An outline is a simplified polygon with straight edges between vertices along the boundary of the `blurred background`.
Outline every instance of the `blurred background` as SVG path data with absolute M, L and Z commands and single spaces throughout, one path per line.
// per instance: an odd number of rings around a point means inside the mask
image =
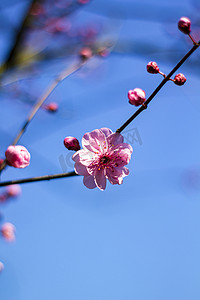
M 108 184 L 104 192 L 97 189 L 89 190 L 83 185 L 81 176 L 45 182 L 32 183 L 21 185 L 22 193 L 20 197 L 0 202 L 1 223 L 10 222 L 16 226 L 16 241 L 12 244 L 0 238 L 0 260 L 4 265 L 4 269 L 0 274 L 0 300 L 35 300 L 39 299 L 62 300 L 200 300 L 200 242 L 199 238 L 200 224 L 200 153 L 199 130 L 200 104 L 199 90 L 200 78 L 200 54 L 198 50 L 185 63 L 177 73 L 183 73 L 187 79 L 186 85 L 179 87 L 170 82 L 165 85 L 146 110 L 131 123 L 123 133 L 127 142 L 132 144 L 134 151 L 129 166 L 130 174 L 121 186 Z M 23 170 L 8 168 L 2 173 L 1 181 L 73 171 L 72 153 L 63 146 L 65 136 L 74 136 L 80 140 L 85 132 L 89 132 L 97 128 L 107 127 L 115 131 L 136 109 L 128 103 L 127 91 L 137 87 L 145 90 L 148 97 L 163 78 L 159 75 L 152 75 L 146 72 L 146 63 L 156 60 L 162 72 L 168 73 L 172 68 L 192 46 L 192 41 L 178 30 L 177 23 L 180 17 L 187 16 L 192 20 L 192 34 L 198 41 L 200 37 L 200 0 L 157 1 L 113 0 L 47 0 L 43 1 L 11 0 L 0 0 L 0 78 L 1 82 L 0 97 L 1 104 L 0 117 L 0 157 L 4 158 L 5 151 L 12 142 L 35 103 L 55 77 L 65 68 L 78 62 L 81 47 L 90 47 L 95 53 L 105 46 L 110 50 L 93 57 L 77 72 L 62 82 L 44 104 L 57 103 L 58 109 L 53 112 L 44 105 L 32 121 L 19 143 L 27 148 L 31 154 L 31 165 Z M 0 188 L 0 194 L 5 193 L 6 189 Z

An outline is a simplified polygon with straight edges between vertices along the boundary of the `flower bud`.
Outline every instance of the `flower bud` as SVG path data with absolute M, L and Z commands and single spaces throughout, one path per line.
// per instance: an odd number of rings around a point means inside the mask
M 16 197 L 20 195 L 21 193 L 21 189 L 20 185 L 14 184 L 13 185 L 7 186 L 6 192 L 6 196 L 9 198 L 12 197 Z
M 155 74 L 159 73 L 159 68 L 156 62 L 150 61 L 147 65 L 147 72 L 152 73 L 150 74 Z
M 12 145 L 8 147 L 5 153 L 7 165 L 17 168 L 23 168 L 27 167 L 30 163 L 30 154 L 27 149 L 23 146 L 17 145 L 18 146 Z
M 177 74 L 174 78 L 174 80 L 173 80 L 176 85 L 182 86 L 186 81 L 186 77 L 181 73 Z
M 74 137 L 69 136 L 64 139 L 64 143 L 65 147 L 69 150 L 73 150 L 76 151 L 80 150 L 80 145 L 78 140 Z
M 51 103 L 50 103 L 44 106 L 45 109 L 50 112 L 56 112 L 58 109 L 58 104 L 54 102 L 53 102 Z
M 1 228 L 1 233 L 3 237 L 6 241 L 12 242 L 15 241 L 15 227 L 12 223 L 6 222 L 8 223 L 4 223 Z
M 79 55 L 82 60 L 86 60 L 92 57 L 92 51 L 89 47 L 85 47 L 81 49 L 79 53 Z
M 0 274 L 2 272 L 4 268 L 4 264 L 0 261 Z
M 142 89 L 138 88 L 133 89 L 135 90 L 129 90 L 128 94 L 129 102 L 129 103 L 133 105 L 138 106 L 144 103 L 146 99 L 145 97 L 145 93 Z
M 181 17 L 178 23 L 178 26 L 179 30 L 185 34 L 190 34 L 191 31 L 190 26 L 191 28 L 191 23 L 190 19 L 186 17 L 182 17 L 182 19 Z

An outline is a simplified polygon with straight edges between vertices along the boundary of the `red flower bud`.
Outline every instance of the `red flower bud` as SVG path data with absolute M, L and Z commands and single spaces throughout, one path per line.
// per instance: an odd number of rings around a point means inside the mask
M 76 151 L 80 150 L 80 145 L 78 140 L 74 137 L 69 136 L 64 139 L 64 143 L 65 147 L 69 150 L 73 150 Z
M 129 103 L 133 105 L 138 106 L 144 103 L 146 99 L 145 97 L 145 93 L 142 89 L 138 88 L 133 89 L 135 90 L 129 90 L 128 94 L 129 102 Z
M 154 62 L 150 61 L 147 65 L 147 72 L 152 73 L 150 74 L 155 74 L 159 73 L 159 68 L 156 62 Z
M 56 112 L 58 109 L 58 104 L 53 102 L 51 103 L 50 103 L 44 106 L 45 109 L 50 112 Z
M 174 80 L 173 80 L 176 85 L 182 86 L 186 81 L 186 77 L 181 73 L 177 74 L 174 78 Z
M 190 19 L 186 17 L 182 17 L 182 19 L 181 17 L 178 23 L 178 26 L 179 30 L 185 34 L 190 34 L 191 31 L 190 26 L 191 28 L 191 23 Z
M 79 55 L 82 60 L 86 60 L 92 57 L 92 51 L 89 47 L 85 47 L 81 49 L 79 53 Z

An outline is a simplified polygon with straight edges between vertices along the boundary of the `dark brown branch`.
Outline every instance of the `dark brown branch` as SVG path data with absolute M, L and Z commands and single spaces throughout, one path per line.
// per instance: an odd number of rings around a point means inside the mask
M 56 174 L 52 175 L 48 175 L 36 177 L 24 179 L 14 180 L 2 182 L 0 182 L 0 187 L 5 186 L 16 184 L 31 183 L 29 182 L 43 181 L 55 179 L 70 177 L 74 176 L 78 176 L 73 170 L 72 172 L 66 173 Z
M 147 108 L 147 106 L 160 90 L 170 78 L 179 68 L 191 55 L 200 45 L 200 40 L 197 45 L 196 43 L 191 49 L 177 64 L 172 70 L 162 81 L 149 97 L 145 102 L 145 105 L 140 107 L 122 126 L 118 129 L 115 131 L 119 133 L 121 132 L 137 117 L 141 112 Z

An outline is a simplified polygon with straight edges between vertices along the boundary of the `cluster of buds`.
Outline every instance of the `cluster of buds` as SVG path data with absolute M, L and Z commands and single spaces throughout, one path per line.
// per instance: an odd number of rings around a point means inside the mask
M 146 102 L 145 93 L 142 89 L 136 88 L 133 90 L 129 90 L 128 95 L 129 103 L 136 106 L 143 105 L 146 109 L 145 100 Z M 181 17 L 178 23 L 178 26 L 179 30 L 185 34 L 189 35 L 189 36 L 195 45 L 197 44 L 191 36 L 191 22 L 188 18 L 184 17 Z M 147 64 L 146 69 L 147 67 L 147 72 L 151 74 L 161 74 L 166 79 L 167 75 L 160 71 L 160 70 L 156 62 L 152 61 L 151 61 Z M 186 77 L 181 73 L 175 75 L 174 79 L 170 78 L 168 78 L 168 80 L 173 81 L 175 85 L 182 86 L 186 81 Z
M 162 75 L 165 79 L 167 76 L 162 72 L 161 72 L 156 62 L 150 61 L 147 65 L 147 72 L 153 74 L 158 74 L 158 73 Z M 175 75 L 174 79 L 169 78 L 169 80 L 173 81 L 175 84 L 180 86 L 184 84 L 186 82 L 186 78 L 182 73 L 178 73 L 180 74 Z

